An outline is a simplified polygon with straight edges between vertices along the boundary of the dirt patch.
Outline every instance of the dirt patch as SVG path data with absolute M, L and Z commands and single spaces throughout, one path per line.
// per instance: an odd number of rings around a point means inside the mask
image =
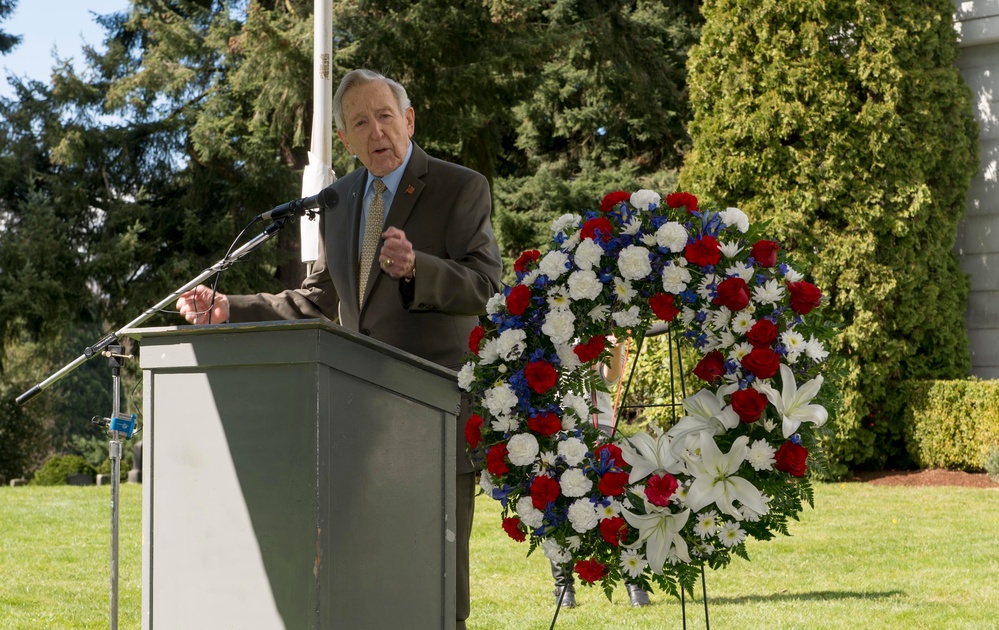
M 847 481 L 870 483 L 876 485 L 901 486 L 950 486 L 999 489 L 999 484 L 994 481 L 985 473 L 973 473 L 936 469 L 909 471 L 888 471 L 858 472 L 853 474 Z

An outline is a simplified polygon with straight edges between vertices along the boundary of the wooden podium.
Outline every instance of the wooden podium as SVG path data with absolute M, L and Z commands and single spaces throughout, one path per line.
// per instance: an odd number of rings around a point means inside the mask
M 313 321 L 133 329 L 124 334 L 140 341 L 144 388 L 143 630 L 210 629 L 453 629 L 455 621 L 454 444 L 459 395 L 454 372 L 331 324 Z

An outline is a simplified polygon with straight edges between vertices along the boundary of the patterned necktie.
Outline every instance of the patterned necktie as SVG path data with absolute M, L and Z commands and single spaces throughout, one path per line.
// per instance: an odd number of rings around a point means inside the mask
M 366 225 L 362 244 L 359 271 L 359 306 L 362 302 L 371 266 L 377 249 L 384 220 L 384 206 L 383 193 L 385 186 L 381 180 L 375 178 L 373 185 L 375 193 L 369 205 L 366 217 Z

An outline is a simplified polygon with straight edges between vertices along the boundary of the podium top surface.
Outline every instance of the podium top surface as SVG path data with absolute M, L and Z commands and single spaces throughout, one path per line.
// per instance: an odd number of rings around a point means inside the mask
M 163 341 L 167 338 L 174 340 L 182 338 L 209 336 L 290 332 L 298 331 L 303 332 L 315 331 L 330 334 L 373 351 L 453 381 L 457 372 L 369 337 L 349 330 L 326 320 L 318 319 L 306 319 L 223 324 L 128 328 L 121 331 L 121 335 L 140 341 Z

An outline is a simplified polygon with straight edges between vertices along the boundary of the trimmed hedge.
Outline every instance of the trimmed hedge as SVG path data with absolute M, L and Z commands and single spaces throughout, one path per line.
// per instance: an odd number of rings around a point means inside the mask
M 31 483 L 35 485 L 49 486 L 66 484 L 67 477 L 77 473 L 81 473 L 93 476 L 95 472 L 93 467 L 80 455 L 55 455 L 50 457 L 36 474 Z
M 902 388 L 907 403 L 903 416 L 907 452 L 920 468 L 941 468 L 979 472 L 985 470 L 987 456 L 991 448 L 999 446 L 999 380 L 967 380 L 929 381 L 909 381 Z

